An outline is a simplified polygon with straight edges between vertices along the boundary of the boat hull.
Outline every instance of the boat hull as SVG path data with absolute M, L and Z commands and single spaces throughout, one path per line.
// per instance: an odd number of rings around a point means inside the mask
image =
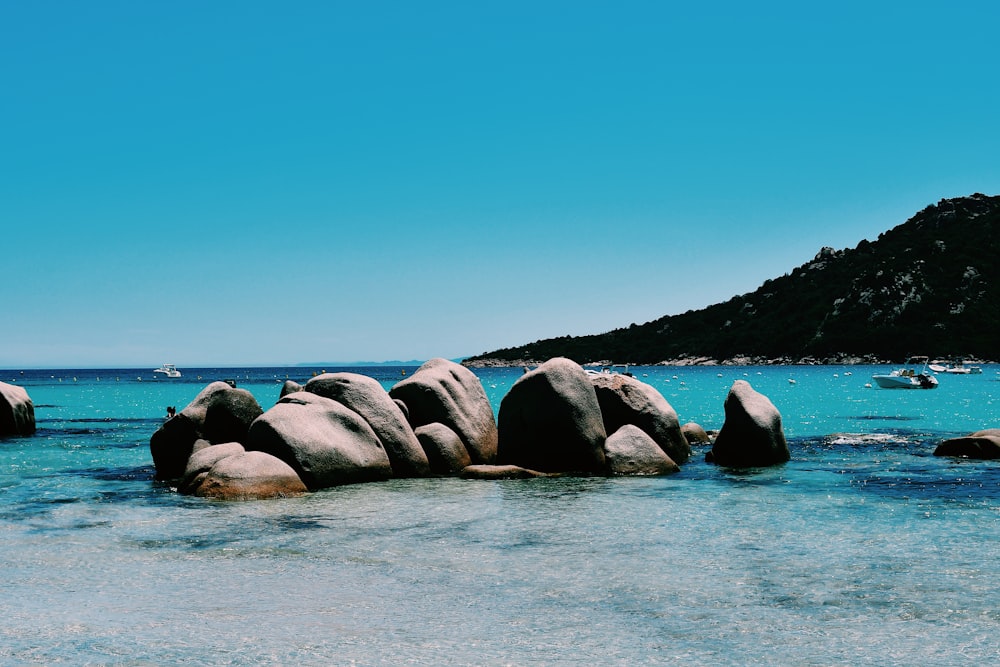
M 938 383 L 936 379 L 930 376 L 924 375 L 911 376 L 895 375 L 874 375 L 873 379 L 880 388 L 889 389 L 932 389 L 937 387 Z

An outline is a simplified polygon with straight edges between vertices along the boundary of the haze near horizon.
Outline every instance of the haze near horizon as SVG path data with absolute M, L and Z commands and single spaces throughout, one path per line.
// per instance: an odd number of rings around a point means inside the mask
M 992 82 L 1000 7 L 990 3 L 847 3 L 820 9 L 782 2 L 681 7 L 671 3 L 392 3 L 174 3 L 163 5 L 98 2 L 9 4 L 0 10 L 6 104 L 0 105 L 0 215 L 4 233 L 0 367 L 142 367 L 167 361 L 188 367 L 294 364 L 316 359 L 371 360 L 453 358 L 557 336 L 591 334 L 707 306 L 751 290 L 812 258 L 821 247 L 846 248 L 874 238 L 942 198 L 1000 191 L 999 92 Z

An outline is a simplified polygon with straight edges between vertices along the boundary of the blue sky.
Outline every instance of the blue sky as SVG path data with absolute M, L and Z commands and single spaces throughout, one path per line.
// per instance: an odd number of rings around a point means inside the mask
M 0 0 L 0 253 L 5 271 L 0 287 L 0 367 L 148 365 L 168 361 L 187 366 L 457 357 L 555 336 L 596 333 L 702 307 L 748 291 L 810 259 L 823 245 L 844 248 L 874 237 L 942 198 L 1000 191 L 999 4 L 988 2 L 926 3 L 534 2 L 17 2 Z

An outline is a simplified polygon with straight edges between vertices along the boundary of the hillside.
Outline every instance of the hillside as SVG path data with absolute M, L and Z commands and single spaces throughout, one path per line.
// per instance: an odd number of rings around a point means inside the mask
M 941 201 L 920 211 L 908 221 L 850 250 L 821 249 L 814 259 L 783 276 L 765 282 L 758 290 L 709 307 L 595 335 L 553 338 L 470 357 L 464 363 L 473 366 L 538 362 L 559 355 L 584 363 L 599 361 L 636 364 L 712 362 L 738 358 L 793 363 L 807 358 L 834 361 L 851 357 L 898 361 L 913 353 L 940 357 L 961 356 L 1000 359 L 1000 196 L 974 195 Z

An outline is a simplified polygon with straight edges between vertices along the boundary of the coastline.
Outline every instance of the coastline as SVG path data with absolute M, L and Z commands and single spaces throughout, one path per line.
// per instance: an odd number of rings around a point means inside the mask
M 842 353 L 830 356 L 822 357 L 807 356 L 796 359 L 789 357 L 772 358 L 761 356 L 739 355 L 723 359 L 706 356 L 687 356 L 664 360 L 654 363 L 637 363 L 619 360 L 600 360 L 581 362 L 581 366 L 590 367 L 619 365 L 683 367 L 700 366 L 848 366 L 871 365 L 895 365 L 903 362 L 883 358 L 876 355 L 857 355 Z M 468 359 L 460 362 L 463 366 L 471 368 L 503 368 L 534 367 L 548 360 L 524 359 L 511 360 L 495 359 Z M 967 363 L 980 364 L 996 364 L 998 361 L 970 357 L 963 360 Z M 948 359 L 934 359 L 931 363 L 947 363 Z
M 887 365 L 895 362 L 873 355 L 853 355 L 844 353 L 825 357 L 815 357 L 809 356 L 796 359 L 789 357 L 772 358 L 761 356 L 739 355 L 723 359 L 706 356 L 687 356 L 664 360 L 651 364 L 640 364 L 616 360 L 600 360 L 581 363 L 585 366 L 602 366 L 619 365 L 684 367 L 697 366 L 793 366 L 852 365 Z M 547 360 L 523 359 L 513 360 L 491 359 L 470 359 L 460 362 L 465 366 L 472 368 L 495 368 L 537 366 Z M 977 363 L 994 363 L 980 360 L 971 360 Z

